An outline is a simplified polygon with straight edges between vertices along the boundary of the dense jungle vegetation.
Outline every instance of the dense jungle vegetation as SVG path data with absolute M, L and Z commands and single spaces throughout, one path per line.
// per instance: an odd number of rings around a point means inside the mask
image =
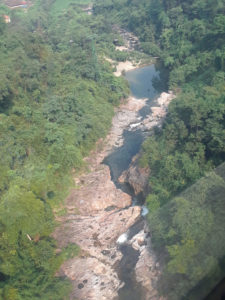
M 171 104 L 162 130 L 156 130 L 154 135 L 145 142 L 142 148 L 141 166 L 150 166 L 151 171 L 150 184 L 151 192 L 147 198 L 147 204 L 150 210 L 149 218 L 153 243 L 161 261 L 163 270 L 159 290 L 170 299 L 201 299 L 225 273 L 224 246 L 225 229 L 224 222 L 224 187 L 225 173 L 223 164 L 213 172 L 206 173 L 225 161 L 225 88 L 224 84 L 225 70 L 225 0 L 96 0 L 92 18 L 81 11 L 81 5 L 89 2 L 85 0 L 37 0 L 27 13 L 21 10 L 9 11 L 4 5 L 0 4 L 0 14 L 10 14 L 12 22 L 6 25 L 0 16 L 0 213 L 0 300 L 52 299 L 57 300 L 66 299 L 69 289 L 69 282 L 54 276 L 63 260 L 78 254 L 79 249 L 73 244 L 57 255 L 55 241 L 50 237 L 55 225 L 53 212 L 66 195 L 72 183 L 72 171 L 77 172 L 84 167 L 83 158 L 94 145 L 97 139 L 105 135 L 110 125 L 114 106 L 129 93 L 124 79 L 113 77 L 111 68 L 103 59 L 104 54 L 115 59 L 125 59 L 126 54 L 115 52 L 112 42 L 116 36 L 111 32 L 112 24 L 120 24 L 138 35 L 145 53 L 158 57 L 170 72 L 168 86 L 175 91 L 176 98 Z
M 209 171 L 220 164 L 225 160 L 225 5 L 225 0 L 139 0 L 110 0 L 104 1 L 98 0 L 94 9 L 95 13 L 106 15 L 114 23 L 119 23 L 137 34 L 140 39 L 142 48 L 148 54 L 159 57 L 170 72 L 168 86 L 176 93 L 176 99 L 170 104 L 168 114 L 164 124 L 162 130 L 156 130 L 154 135 L 146 140 L 142 148 L 141 166 L 150 166 L 151 173 L 149 183 L 151 192 L 147 198 L 147 204 L 150 210 L 149 221 L 151 225 L 154 245 L 158 253 L 163 253 L 163 262 L 164 268 L 161 291 L 164 295 L 168 295 L 170 299 L 201 299 L 203 294 L 194 293 L 188 294 L 197 284 L 211 288 L 216 281 L 225 275 L 224 262 L 224 249 L 220 251 L 224 241 L 224 214 L 222 218 L 220 209 L 225 205 L 224 193 L 219 192 L 224 182 L 221 177 L 216 185 L 215 180 L 206 180 L 204 185 L 199 181 L 200 188 L 196 189 L 196 184 L 190 191 L 193 197 L 176 198 L 170 202 L 173 197 L 179 194 Z M 211 192 L 211 197 L 206 196 Z M 214 283 L 210 281 L 214 277 Z
M 94 145 L 97 139 L 104 136 L 109 128 L 113 114 L 113 108 L 128 92 L 127 84 L 123 79 L 114 77 L 110 66 L 102 58 L 107 48 L 113 53 L 113 39 L 115 38 L 103 17 L 91 17 L 84 13 L 78 3 L 87 3 L 87 1 L 70 1 L 36 0 L 26 13 L 22 10 L 8 10 L 3 3 L 0 7 L 1 14 L 10 14 L 12 23 L 6 24 L 0 16 L 0 181 L 0 299 L 9 300 L 44 299 L 48 300 L 67 299 L 66 295 L 69 291 L 69 283 L 54 276 L 63 260 L 77 254 L 79 250 L 75 245 L 71 245 L 59 254 L 56 254 L 56 245 L 50 235 L 55 226 L 53 210 L 64 199 L 72 182 L 72 170 L 77 173 L 84 165 L 82 159 Z

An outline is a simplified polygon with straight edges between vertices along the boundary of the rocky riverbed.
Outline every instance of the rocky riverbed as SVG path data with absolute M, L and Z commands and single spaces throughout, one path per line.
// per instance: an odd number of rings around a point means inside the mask
M 77 243 L 86 255 L 68 261 L 62 265 L 59 275 L 65 275 L 73 282 L 73 291 L 71 295 L 71 299 L 113 299 L 117 296 L 117 292 L 122 285 L 114 268 L 117 262 L 121 260 L 122 256 L 121 252 L 118 250 L 116 242 L 119 236 L 129 229 L 141 216 L 141 208 L 138 206 L 131 207 L 132 201 L 131 196 L 117 189 L 115 185 L 111 179 L 109 167 L 102 164 L 103 160 L 113 148 L 123 143 L 122 132 L 129 124 L 135 120 L 138 110 L 146 103 L 143 101 L 138 102 L 131 97 L 126 104 L 122 104 L 115 115 L 111 131 L 105 141 L 101 141 L 103 149 L 92 153 L 86 160 L 90 168 L 90 172 L 74 179 L 78 188 L 72 189 L 70 194 L 64 203 L 68 213 L 64 216 L 57 219 L 61 224 L 55 231 L 54 236 L 58 242 L 59 248 L 64 247 L 70 243 Z
M 116 299 L 118 295 L 118 291 L 123 285 L 117 274 L 116 267 L 122 258 L 122 254 L 118 247 L 117 240 L 123 233 L 128 231 L 131 226 L 141 219 L 141 206 L 132 206 L 132 197 L 116 187 L 111 178 L 109 167 L 102 163 L 105 157 L 115 149 L 123 144 L 123 131 L 126 129 L 131 129 L 131 125 L 138 121 L 139 115 L 138 113 L 146 103 L 146 99 L 137 99 L 131 97 L 119 107 L 113 119 L 111 131 L 105 140 L 99 141 L 99 146 L 97 150 L 92 152 L 90 156 L 86 158 L 90 171 L 87 173 L 75 178 L 76 188 L 72 189 L 69 195 L 65 201 L 66 215 L 57 218 L 61 225 L 54 231 L 54 236 L 58 242 L 59 249 L 71 243 L 76 243 L 82 250 L 82 255 L 78 258 L 71 259 L 62 265 L 59 275 L 66 276 L 70 279 L 73 285 L 73 289 L 70 299 L 83 299 L 87 300 L 108 299 Z M 139 258 L 135 268 L 136 277 L 138 282 L 142 284 L 146 291 L 146 298 L 149 294 L 154 295 L 157 293 L 155 284 L 149 285 L 151 281 L 156 281 L 158 272 L 157 262 L 150 249 L 150 241 L 148 237 L 148 231 L 146 226 L 145 233 L 143 230 L 135 236 L 130 242 L 135 249 L 139 251 Z M 132 163 L 129 170 L 125 172 L 120 179 L 129 182 L 137 193 L 144 189 L 147 182 L 149 171 L 137 169 Z M 153 126 L 158 125 L 162 114 L 154 114 L 154 113 L 142 121 L 138 126 L 144 130 Z M 164 100 L 160 107 L 165 110 L 171 98 L 171 94 L 163 94 Z M 139 181 L 141 173 L 143 179 Z
M 135 263 L 132 272 L 135 278 L 135 282 L 139 283 L 143 290 L 140 300 L 159 299 L 156 287 L 156 283 L 160 272 L 156 258 L 152 250 L 149 230 L 141 214 L 142 210 L 140 206 L 133 205 L 131 196 L 117 187 L 111 177 L 109 166 L 104 164 L 104 159 L 124 144 L 124 132 L 141 130 L 145 136 L 149 134 L 154 126 L 160 126 L 166 114 L 168 105 L 174 96 L 170 93 L 162 93 L 156 101 L 149 114 L 143 118 L 140 114 L 141 110 L 146 106 L 148 98 L 140 99 L 131 96 L 116 109 L 111 129 L 107 137 L 98 141 L 96 148 L 86 159 L 89 171 L 73 179 L 76 184 L 65 201 L 66 215 L 57 218 L 59 224 L 53 235 L 58 243 L 59 250 L 71 243 L 77 244 L 81 249 L 81 256 L 66 261 L 61 267 L 57 275 L 68 277 L 72 283 L 72 291 L 69 299 L 84 300 L 113 300 L 118 299 L 118 291 L 123 287 L 124 283 L 121 279 L 121 269 L 125 260 L 120 245 L 125 244 L 136 253 Z M 138 165 L 138 157 L 134 157 L 128 170 L 124 171 L 118 181 L 122 183 L 128 183 L 136 195 L 147 191 L 149 171 L 148 169 L 141 169 Z M 115 75 L 120 76 L 125 71 L 133 69 L 138 66 L 131 61 L 118 63 Z M 128 34 L 123 32 L 126 50 L 130 50 L 138 41 Z M 131 231 L 136 225 L 138 232 Z M 135 224 L 142 224 L 140 228 Z

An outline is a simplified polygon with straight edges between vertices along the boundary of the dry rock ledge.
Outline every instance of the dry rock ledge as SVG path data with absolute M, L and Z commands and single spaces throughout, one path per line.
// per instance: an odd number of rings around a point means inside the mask
M 109 167 L 102 163 L 105 157 L 113 151 L 116 147 L 120 147 L 123 143 L 123 133 L 124 129 L 134 130 L 131 125 L 136 123 L 140 118 L 138 112 L 146 103 L 146 99 L 137 99 L 130 97 L 127 101 L 120 105 L 115 114 L 113 119 L 111 131 L 105 140 L 100 140 L 97 148 L 102 148 L 94 151 L 86 159 L 89 166 L 89 173 L 84 174 L 75 179 L 77 188 L 72 189 L 69 195 L 65 201 L 66 215 L 57 218 L 60 224 L 53 234 L 58 243 L 59 248 L 64 247 L 70 243 L 75 243 L 79 245 L 82 250 L 82 254 L 78 257 L 68 260 L 62 265 L 58 275 L 62 276 L 66 276 L 71 280 L 73 288 L 69 299 L 88 300 L 106 300 L 117 299 L 118 295 L 118 290 L 124 285 L 119 279 L 114 266 L 121 260 L 122 256 L 116 242 L 119 236 L 125 232 L 134 224 L 138 221 L 141 216 L 141 208 L 138 206 L 131 206 L 131 197 L 116 187 L 111 179 Z M 137 280 L 142 283 L 148 293 L 146 300 L 151 295 L 155 297 L 156 291 L 154 285 L 149 286 L 149 277 L 157 275 L 156 261 L 152 257 L 147 250 L 146 246 L 140 248 L 140 256 L 136 268 Z M 166 113 L 166 109 L 173 95 L 164 93 L 159 99 L 158 104 L 159 109 L 151 111 L 154 113 L 149 116 L 138 125 L 143 130 L 149 129 L 159 124 Z M 142 237 L 137 235 L 136 239 L 146 238 L 142 233 Z M 133 240 L 134 247 L 141 244 Z M 149 269 L 153 270 L 149 274 Z
M 121 46 L 116 46 L 116 50 L 123 52 L 128 52 L 133 51 L 137 48 L 139 47 L 139 39 L 134 34 L 123 29 L 117 26 L 114 26 L 114 28 L 115 32 L 119 33 L 123 39 L 125 45 Z M 141 61 L 137 62 L 134 59 L 133 61 L 127 60 L 123 62 L 116 62 L 109 58 L 105 57 L 103 58 L 108 61 L 112 65 L 116 67 L 116 71 L 114 73 L 115 76 L 118 77 L 122 75 L 123 73 L 137 68 L 141 66 Z

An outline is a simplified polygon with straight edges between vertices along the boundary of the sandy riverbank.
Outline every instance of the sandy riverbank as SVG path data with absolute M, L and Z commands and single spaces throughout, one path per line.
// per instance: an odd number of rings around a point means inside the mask
M 118 77 L 122 75 L 123 73 L 124 72 L 129 71 L 135 69 L 139 67 L 141 62 L 137 63 L 130 61 L 126 61 L 124 62 L 119 62 L 117 66 L 116 67 L 116 72 L 115 70 L 114 75 Z

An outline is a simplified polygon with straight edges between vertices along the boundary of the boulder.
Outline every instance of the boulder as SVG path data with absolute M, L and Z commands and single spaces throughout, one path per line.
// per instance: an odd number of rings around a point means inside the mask
M 138 234 L 134 236 L 130 242 L 133 248 L 139 251 L 140 253 L 138 261 L 135 267 L 135 274 L 137 282 L 141 284 L 143 288 L 144 292 L 144 299 L 147 300 L 151 299 L 152 300 L 165 300 L 166 298 L 159 296 L 157 288 L 157 284 L 160 274 L 160 270 L 159 263 L 154 252 L 153 251 L 151 243 L 151 239 L 148 232 L 145 230 L 141 230 Z
M 138 154 L 133 158 L 128 170 L 124 171 L 120 177 L 118 179 L 120 183 L 128 183 L 132 188 L 136 196 L 137 195 L 141 193 L 141 192 L 145 194 L 147 193 L 148 187 L 148 183 L 150 172 L 149 168 L 141 168 L 139 165 L 139 159 L 140 155 Z

